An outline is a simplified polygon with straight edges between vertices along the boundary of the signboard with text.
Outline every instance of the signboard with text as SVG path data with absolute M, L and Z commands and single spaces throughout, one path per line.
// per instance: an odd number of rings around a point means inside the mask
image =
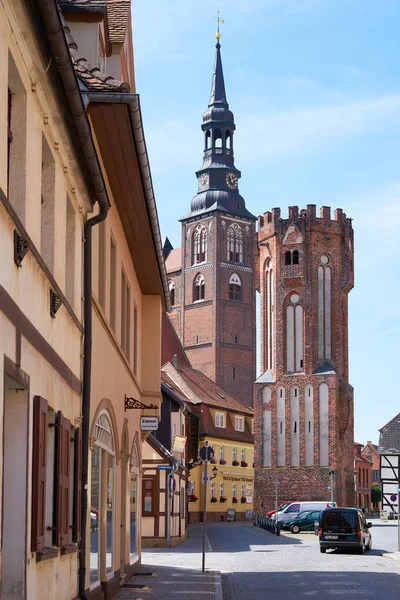
M 158 417 L 152 416 L 142 416 L 140 420 L 140 429 L 143 431 L 154 431 L 158 429 L 159 420 Z

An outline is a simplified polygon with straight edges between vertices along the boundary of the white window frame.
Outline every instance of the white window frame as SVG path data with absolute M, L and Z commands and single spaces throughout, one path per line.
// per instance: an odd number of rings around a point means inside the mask
M 241 451 L 241 461 L 245 461 L 245 448 L 242 448 Z
M 235 430 L 238 431 L 243 432 L 244 430 L 244 417 L 240 416 L 235 416 Z
M 232 484 L 232 498 L 237 498 L 237 484 Z
M 215 426 L 219 428 L 225 428 L 225 415 L 224 413 L 216 412 L 215 419 Z
M 220 459 L 224 459 L 224 447 L 222 444 L 220 447 Z

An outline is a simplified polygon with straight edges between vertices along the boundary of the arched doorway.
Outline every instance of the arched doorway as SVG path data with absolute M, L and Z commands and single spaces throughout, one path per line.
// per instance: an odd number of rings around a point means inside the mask
M 130 493 L 130 503 L 129 522 L 130 540 L 129 551 L 131 564 L 137 560 L 138 556 L 138 529 L 137 525 L 138 517 L 137 513 L 138 511 L 138 482 L 140 481 L 139 474 L 139 467 L 140 463 L 139 458 L 139 438 L 138 433 L 136 433 L 133 440 L 131 449 L 129 469 Z

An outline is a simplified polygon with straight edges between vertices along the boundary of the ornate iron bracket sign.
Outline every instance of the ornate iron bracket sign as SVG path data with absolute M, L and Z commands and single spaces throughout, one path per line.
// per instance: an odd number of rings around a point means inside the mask
M 51 289 L 50 290 L 50 314 L 52 318 L 55 318 L 56 314 L 62 303 L 62 301 L 60 297 Z
M 22 267 L 22 262 L 29 249 L 26 240 L 19 234 L 17 230 L 14 230 L 14 262 L 18 267 Z
M 138 400 L 132 397 L 127 397 L 125 394 L 125 413 L 127 410 L 134 409 L 154 409 L 158 410 L 158 405 L 150 404 L 151 405 L 146 405 L 141 402 Z

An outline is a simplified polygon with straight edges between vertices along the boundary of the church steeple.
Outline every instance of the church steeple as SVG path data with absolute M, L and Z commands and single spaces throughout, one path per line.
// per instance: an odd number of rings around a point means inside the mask
M 242 174 L 234 165 L 233 137 L 235 129 L 234 116 L 227 101 L 221 55 L 220 35 L 218 30 L 217 36 L 216 51 L 209 104 L 203 115 L 203 122 L 201 127 L 204 134 L 203 164 L 196 174 L 198 181 L 198 192 L 192 199 L 190 212 L 180 220 L 184 220 L 205 213 L 217 211 L 248 218 L 255 219 L 253 215 L 246 209 L 244 199 L 239 193 L 238 182 Z

